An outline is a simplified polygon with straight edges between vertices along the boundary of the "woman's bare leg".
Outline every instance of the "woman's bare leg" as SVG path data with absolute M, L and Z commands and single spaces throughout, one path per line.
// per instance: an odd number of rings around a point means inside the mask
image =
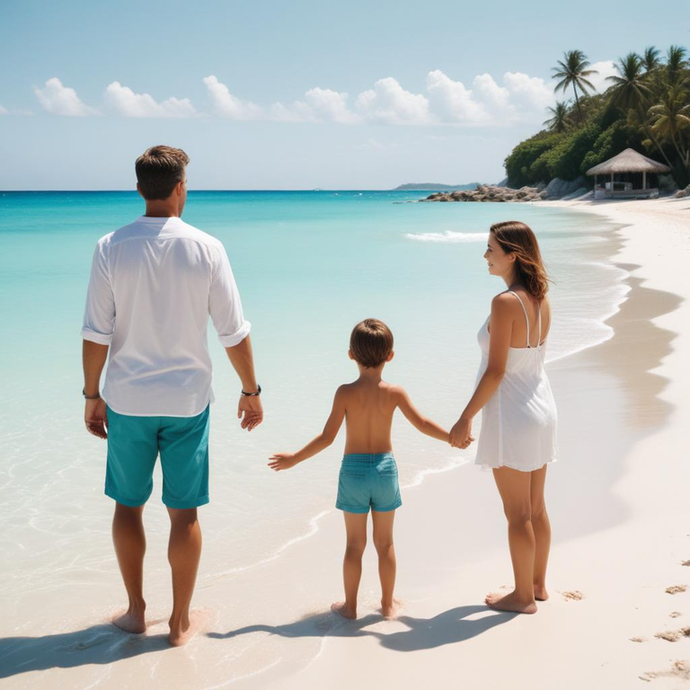
M 381 605 L 382 615 L 386 618 L 393 617 L 399 608 L 399 603 L 393 598 L 396 575 L 396 558 L 393 540 L 393 530 L 395 511 L 378 512 L 372 510 L 373 532 L 373 538 L 378 557 L 378 566 L 382 592 Z
M 536 613 L 537 607 L 534 597 L 533 583 L 535 554 L 535 538 L 531 520 L 531 511 L 530 492 L 531 474 L 505 467 L 494 470 L 494 477 L 503 502 L 505 514 L 508 520 L 508 536 L 515 581 L 515 590 L 508 595 L 490 594 L 485 599 L 488 606 L 500 610 L 523 613 Z
M 357 615 L 357 596 L 362 570 L 362 558 L 367 538 L 366 530 L 368 513 L 362 514 L 343 512 L 345 522 L 347 539 L 345 555 L 343 563 L 343 572 L 345 596 L 345 602 L 335 602 L 330 608 L 335 612 L 348 619 L 355 619 Z
M 546 587 L 546 573 L 551 541 L 551 528 L 545 505 L 544 493 L 547 465 L 531 473 L 530 497 L 531 501 L 531 519 L 536 543 L 533 580 L 535 599 L 543 601 L 548 600 L 548 593 Z

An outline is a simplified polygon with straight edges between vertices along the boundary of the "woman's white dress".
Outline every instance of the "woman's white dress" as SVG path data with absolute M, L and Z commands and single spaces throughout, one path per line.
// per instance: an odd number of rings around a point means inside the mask
M 510 348 L 504 376 L 495 393 L 482 409 L 482 422 L 475 463 L 487 469 L 505 466 L 525 472 L 537 470 L 546 464 L 556 460 L 556 444 L 557 412 L 550 384 L 544 368 L 545 343 L 541 343 L 541 310 L 538 321 L 539 336 L 536 347 L 530 347 L 529 321 L 524 304 L 517 293 L 508 290 L 518 299 L 522 307 L 527 324 L 527 342 L 524 348 Z M 482 354 L 482 358 L 476 384 L 477 386 L 488 365 L 490 335 L 488 329 L 489 321 L 489 316 L 477 335 Z

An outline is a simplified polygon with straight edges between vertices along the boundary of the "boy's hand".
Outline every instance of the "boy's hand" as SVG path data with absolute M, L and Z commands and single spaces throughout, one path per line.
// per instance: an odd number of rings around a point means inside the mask
M 269 467 L 275 471 L 279 471 L 289 469 L 295 466 L 297 462 L 293 453 L 275 453 L 270 458 Z

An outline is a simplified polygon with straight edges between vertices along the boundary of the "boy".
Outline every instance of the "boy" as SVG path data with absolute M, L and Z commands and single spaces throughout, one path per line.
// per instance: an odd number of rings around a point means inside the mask
M 375 319 L 366 319 L 355 326 L 351 334 L 349 356 L 358 364 L 359 378 L 352 383 L 340 386 L 336 392 L 331 413 L 321 434 L 296 453 L 277 453 L 270 457 L 269 466 L 276 471 L 288 469 L 331 446 L 345 418 L 347 433 L 345 453 L 341 467 L 336 507 L 344 512 L 347 542 L 343 566 L 345 601 L 334 603 L 331 608 L 345 618 L 355 619 L 357 615 L 357 595 L 362 569 L 361 561 L 366 543 L 367 517 L 371 507 L 374 543 L 378 554 L 382 592 L 381 611 L 385 618 L 394 617 L 400 605 L 393 597 L 396 569 L 396 562 L 393 541 L 393 522 L 396 509 L 402 504 L 399 490 L 397 466 L 392 453 L 391 430 L 393 415 L 398 408 L 420 432 L 449 443 L 449 433 L 418 412 L 403 389 L 381 380 L 384 365 L 393 359 L 393 334 L 384 323 Z

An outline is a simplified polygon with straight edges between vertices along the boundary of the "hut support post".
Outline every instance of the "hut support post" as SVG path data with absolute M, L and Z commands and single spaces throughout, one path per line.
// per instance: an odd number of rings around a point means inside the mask
M 643 190 L 646 190 L 646 171 L 643 171 L 643 186 L 642 184 Z
M 613 197 L 614 193 L 614 174 L 612 171 L 611 175 L 610 188 L 610 196 Z

